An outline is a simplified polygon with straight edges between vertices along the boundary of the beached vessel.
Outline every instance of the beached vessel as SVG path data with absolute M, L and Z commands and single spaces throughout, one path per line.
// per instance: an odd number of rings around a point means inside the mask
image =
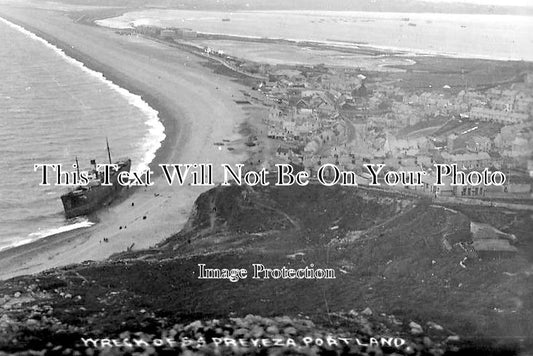
M 87 184 L 78 186 L 60 197 L 62 201 L 66 218 L 72 218 L 77 216 L 89 214 L 111 203 L 117 196 L 124 187 L 118 181 L 118 175 L 125 171 L 129 172 L 131 167 L 131 161 L 129 158 L 115 162 L 116 168 L 111 168 L 107 178 L 103 171 L 98 171 L 95 159 L 90 161 L 93 166 L 93 170 L 89 172 Z M 110 165 L 112 161 L 108 143 L 107 148 L 109 163 Z M 79 169 L 79 165 L 76 158 L 76 162 L 78 169 L 78 176 L 80 176 Z

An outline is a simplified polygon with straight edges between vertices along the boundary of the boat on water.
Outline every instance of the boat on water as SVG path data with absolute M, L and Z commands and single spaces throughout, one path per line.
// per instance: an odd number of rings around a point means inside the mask
M 94 158 L 91 162 L 93 169 L 89 172 L 87 184 L 78 186 L 61 196 L 62 201 L 66 218 L 72 218 L 77 216 L 90 214 L 103 207 L 110 204 L 119 194 L 124 187 L 118 182 L 118 175 L 125 171 L 129 172 L 131 167 L 131 160 L 129 158 L 115 162 L 116 167 L 110 169 L 108 177 L 105 176 L 104 171 L 98 170 Z M 111 156 L 108 143 L 107 148 L 109 164 L 112 164 Z M 79 177 L 79 165 L 76 157 L 76 163 Z M 108 181 L 104 181 L 107 177 Z

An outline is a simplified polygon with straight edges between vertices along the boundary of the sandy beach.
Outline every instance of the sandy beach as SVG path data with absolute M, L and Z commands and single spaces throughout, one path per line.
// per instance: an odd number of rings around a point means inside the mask
M 44 38 L 94 70 L 101 72 L 116 84 L 140 96 L 158 111 L 165 128 L 166 137 L 156 155 L 151 167 L 153 171 L 160 172 L 157 165 L 161 163 L 211 163 L 216 167 L 223 163 L 234 164 L 244 161 L 246 156 L 213 144 L 225 140 L 242 145 L 239 129 L 247 114 L 233 101 L 242 96 L 242 86 L 221 75 L 216 74 L 204 65 L 205 59 L 139 37 L 121 36 L 108 29 L 76 23 L 69 18 L 65 12 L 36 9 L 30 11 L 0 6 L 0 16 L 16 23 Z M 89 260 L 102 260 L 117 252 L 150 247 L 179 231 L 185 222 L 197 196 L 208 188 L 184 186 L 169 186 L 161 175 L 156 175 L 152 187 L 139 188 L 119 201 L 97 213 L 98 223 L 90 227 L 48 237 L 29 244 L 0 252 L 0 280 L 20 275 L 36 273 L 47 269 Z M 110 239 L 106 244 L 104 238 Z

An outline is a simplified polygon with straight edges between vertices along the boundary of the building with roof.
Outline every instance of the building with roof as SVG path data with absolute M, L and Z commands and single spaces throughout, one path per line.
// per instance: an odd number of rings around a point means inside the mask
M 508 111 L 496 110 L 483 107 L 473 107 L 470 111 L 469 115 L 470 119 L 492 122 L 508 125 L 518 124 L 524 122 L 528 119 L 528 115 L 524 113 L 520 113 Z
M 442 152 L 441 156 L 445 163 L 450 164 L 456 163 L 459 168 L 472 170 L 477 169 L 483 169 L 490 166 L 491 162 L 491 156 L 486 152 L 467 153 L 459 154 L 451 154 L 447 152 Z

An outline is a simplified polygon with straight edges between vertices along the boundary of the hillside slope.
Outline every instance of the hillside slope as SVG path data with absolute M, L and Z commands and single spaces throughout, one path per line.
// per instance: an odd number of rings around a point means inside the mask
M 300 339 L 312 332 L 322 335 L 357 335 L 362 338 L 385 336 L 404 338 L 409 343 L 399 349 L 382 347 L 384 353 L 455 354 L 514 354 L 533 345 L 528 337 L 533 334 L 533 304 L 531 252 L 532 217 L 523 212 L 438 206 L 428 200 L 377 191 L 312 185 L 307 187 L 276 188 L 218 187 L 200 195 L 185 229 L 150 250 L 124 252 L 105 262 L 90 262 L 6 281 L 0 287 L 0 350 L 15 352 L 31 349 L 62 352 L 87 351 L 80 337 L 123 337 L 137 331 L 150 338 L 173 329 L 175 335 L 203 336 L 210 340 L 223 334 L 251 338 L 255 335 L 278 335 Z M 242 279 L 237 282 L 198 279 L 198 263 L 219 268 L 249 268 L 256 262 L 272 268 L 301 268 L 311 265 L 335 270 L 336 279 Z M 504 232 L 516 234 L 518 253 L 514 257 L 480 259 L 472 249 L 471 221 L 490 224 Z M 369 352 L 373 349 L 365 346 L 352 346 L 356 349 L 338 348 L 337 352 Z M 154 348 L 154 352 L 164 353 L 166 348 Z

